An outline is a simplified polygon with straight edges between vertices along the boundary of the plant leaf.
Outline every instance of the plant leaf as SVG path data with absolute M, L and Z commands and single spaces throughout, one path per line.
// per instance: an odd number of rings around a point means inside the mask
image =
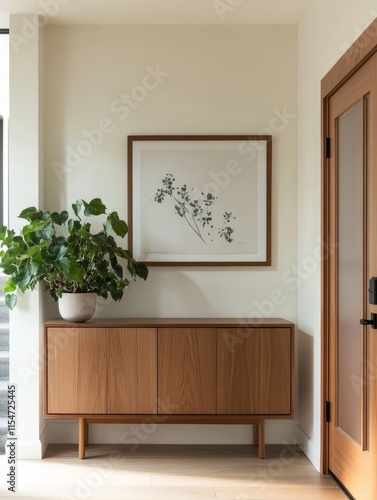
M 131 252 L 129 251 L 118 247 L 118 252 L 117 252 L 120 257 L 124 259 L 132 261 L 134 260 Z
M 3 244 L 7 246 L 8 245 L 11 243 L 15 234 L 15 231 L 13 230 L 8 230 L 6 237 L 3 242 Z
M 68 212 L 64 210 L 60 214 L 60 219 L 63 225 L 66 221 L 67 221 L 69 216 Z
M 51 215 L 50 211 L 46 211 L 42 212 L 41 216 L 41 220 L 50 222 L 51 220 Z
M 107 219 L 110 223 L 112 228 L 117 235 L 123 238 L 125 237 L 128 232 L 128 228 L 127 223 L 123 220 L 121 220 L 116 212 L 112 212 L 107 218 Z
M 35 208 L 37 207 L 28 207 L 22 211 L 18 217 L 26 220 L 31 221 L 31 215 L 39 211 Z
M 52 225 L 48 225 L 41 230 L 36 231 L 36 237 L 43 240 L 50 240 L 52 237 L 54 233 Z
M 6 282 L 4 286 L 3 291 L 6 293 L 11 293 L 17 290 L 15 289 L 17 288 L 15 284 L 11 278 L 9 278 Z
M 81 225 L 79 221 L 77 220 L 71 219 L 68 221 L 68 225 L 69 233 L 72 235 L 76 234 L 77 232 L 81 227 Z
M 16 272 L 17 271 L 17 267 L 15 265 L 11 264 L 8 263 L 6 267 L 4 267 L 3 272 L 6 275 L 10 275 Z M 3 265 L 2 263 L 1 266 Z
M 31 246 L 33 247 L 28 247 L 27 252 L 28 255 L 31 256 L 35 256 L 40 251 L 40 247 L 38 246 Z
M 15 285 L 23 291 L 29 284 L 31 280 L 32 276 L 28 267 L 27 265 L 21 267 L 20 269 L 20 273 L 16 276 L 13 277 L 14 283 Z
M 113 278 L 108 284 L 108 289 L 110 293 L 112 298 L 115 301 L 120 301 L 123 295 L 123 288 L 119 287 L 116 281 Z
M 5 302 L 7 306 L 10 310 L 13 310 L 17 302 L 17 298 L 16 294 L 7 294 L 5 297 Z
M 51 215 L 51 219 L 55 224 L 60 225 L 64 224 L 67 221 L 68 217 L 69 216 L 67 211 L 63 211 L 59 214 L 58 212 L 53 212 Z
M 114 301 L 120 301 L 123 296 L 123 289 L 119 288 L 110 292 L 111 296 Z
M 79 214 L 82 208 L 83 201 L 79 199 L 79 200 L 76 201 L 76 203 L 72 204 L 72 208 L 76 216 L 79 217 Z
M 1 227 L 0 225 L 0 240 L 3 240 L 5 237 L 7 231 L 7 227 L 2 225 Z
M 103 201 L 99 198 L 94 198 L 96 199 L 91 200 L 89 204 L 88 204 L 82 200 L 84 204 L 85 208 L 84 213 L 87 217 L 92 215 L 96 216 L 98 215 L 105 214 L 106 212 L 106 206 L 101 202 Z
M 56 268 L 60 270 L 66 275 L 68 275 L 70 271 L 70 260 L 66 257 L 64 257 L 56 261 Z
M 111 259 L 111 265 L 115 273 L 116 273 L 117 277 L 122 278 L 123 276 L 123 268 L 118 262 L 115 256 L 112 258 Z
M 147 279 L 149 271 L 146 265 L 145 264 L 136 262 L 134 265 L 135 274 L 139 277 L 145 280 Z
M 107 239 L 107 235 L 103 232 L 97 233 L 99 234 L 94 235 L 92 239 L 95 244 L 99 246 L 101 246 L 105 244 Z
M 85 269 L 79 265 L 78 265 L 74 259 L 71 259 L 70 265 L 70 269 L 68 275 L 69 282 L 70 281 L 81 282 L 85 276 Z
M 24 240 L 22 236 L 16 236 L 13 238 L 13 242 L 18 243 L 22 245 L 24 244 Z
M 149 271 L 144 264 L 136 262 L 131 252 L 119 247 L 115 238 L 127 236 L 128 230 L 127 223 L 120 219 L 117 211 L 107 215 L 106 207 L 99 198 L 95 198 L 88 203 L 79 198 L 72 206 L 75 215 L 70 219 L 67 211 L 57 212 L 43 211 L 31 206 L 22 212 L 20 217 L 27 220 L 18 236 L 5 226 L 0 226 L 0 267 L 6 276 L 5 295 L 8 307 L 13 308 L 17 301 L 16 291 L 34 290 L 39 281 L 44 281 L 47 289 L 55 300 L 65 291 L 78 292 L 93 291 L 103 298 L 110 296 L 116 301 L 122 298 L 124 289 L 130 284 L 129 276 L 146 278 Z M 83 212 L 87 216 L 104 215 L 101 222 L 103 230 L 93 235 L 90 223 L 81 219 Z M 168 176 L 165 190 L 173 190 L 173 176 Z M 66 223 L 68 227 L 68 235 L 66 230 L 62 231 L 64 235 L 59 235 L 59 227 Z M 186 209 L 183 203 L 180 207 L 182 214 Z M 120 263 L 120 258 L 125 259 L 124 266 Z

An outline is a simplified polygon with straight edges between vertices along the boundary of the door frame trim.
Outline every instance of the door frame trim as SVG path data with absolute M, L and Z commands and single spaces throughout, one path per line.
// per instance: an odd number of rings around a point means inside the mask
M 337 62 L 321 81 L 321 136 L 322 140 L 321 155 L 321 233 L 322 240 L 321 257 L 321 371 L 322 378 L 321 383 L 321 474 L 328 474 L 329 454 L 329 439 L 328 424 L 325 420 L 326 412 L 326 402 L 329 398 L 329 279 L 330 273 L 328 257 L 331 251 L 329 243 L 329 218 L 330 214 L 329 183 L 329 161 L 326 157 L 325 144 L 329 128 L 328 114 L 329 110 L 329 99 L 351 76 L 377 52 L 377 17 Z

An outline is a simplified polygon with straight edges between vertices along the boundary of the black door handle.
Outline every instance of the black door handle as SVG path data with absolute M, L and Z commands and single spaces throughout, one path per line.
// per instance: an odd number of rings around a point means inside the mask
M 363 325 L 371 325 L 373 329 L 377 329 L 377 314 L 373 313 L 371 314 L 371 318 L 370 320 L 366 319 L 360 319 L 360 324 Z

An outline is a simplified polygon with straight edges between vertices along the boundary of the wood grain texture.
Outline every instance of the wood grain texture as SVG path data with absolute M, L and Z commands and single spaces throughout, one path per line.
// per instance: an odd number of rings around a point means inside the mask
M 78 395 L 77 391 L 79 360 L 79 335 L 77 329 L 71 329 L 67 332 L 66 328 L 48 328 L 46 332 L 45 358 L 46 360 L 46 387 L 45 391 L 47 395 L 46 400 L 45 412 L 55 414 L 63 413 L 70 414 L 78 412 Z
M 151 261 L 145 262 L 149 266 L 171 266 L 175 267 L 184 265 L 189 267 L 196 266 L 228 266 L 271 266 L 271 206 L 272 152 L 272 135 L 167 135 L 140 135 L 138 136 L 128 136 L 127 168 L 128 172 L 127 176 L 128 182 L 128 225 L 129 229 L 128 234 L 128 249 L 134 254 L 133 241 L 133 222 L 134 216 L 133 187 L 133 143 L 139 141 L 220 141 L 218 140 L 250 141 L 257 140 L 262 141 L 266 141 L 267 150 L 266 159 L 266 225 L 266 260 L 261 262 L 249 261 L 238 262 L 220 261 L 213 262 L 203 261 L 190 262 L 184 261 L 167 262 Z
M 157 414 L 157 329 L 151 328 L 113 328 L 108 330 L 107 342 L 108 369 L 107 380 L 107 413 L 112 414 Z
M 370 139 L 370 165 L 375 167 L 370 168 L 369 185 L 370 216 L 369 219 L 369 242 L 370 246 L 373 250 L 373 256 L 369 262 L 369 270 L 370 276 L 377 276 L 377 260 L 376 256 L 377 242 L 377 199 L 376 195 L 377 191 L 377 144 L 376 140 Z M 377 339 L 376 331 L 372 334 L 370 330 L 369 334 L 370 348 L 370 352 L 374 353 L 374 357 L 370 356 L 370 365 L 367 376 L 369 380 L 369 388 L 368 395 L 370 398 L 370 421 L 374 423 L 370 428 L 370 433 L 369 438 L 371 443 L 375 443 L 375 448 L 371 458 L 371 479 L 373 492 L 377 492 L 377 451 L 376 447 L 377 439 L 377 382 L 376 377 L 371 376 L 369 370 L 376 367 Z M 377 56 L 374 56 L 372 75 L 372 90 L 370 98 L 370 109 L 373 110 L 370 114 L 370 137 L 375 138 L 377 134 Z M 370 305 L 370 313 L 377 313 L 377 305 Z
M 278 328 L 274 329 L 252 329 L 241 331 L 234 329 L 217 329 L 217 413 L 222 414 L 268 414 L 291 415 L 291 360 L 292 330 L 288 328 Z
M 359 37 L 338 61 L 325 76 L 321 82 L 321 90 L 322 98 L 329 96 L 333 93 L 351 76 L 377 51 L 377 19 L 375 19 L 363 33 Z
M 160 414 L 156 415 L 146 414 L 115 415 L 101 414 L 92 415 L 82 414 L 71 414 L 67 415 L 61 414 L 56 415 L 47 415 L 46 418 L 54 418 L 58 417 L 60 419 L 85 418 L 88 423 L 115 423 L 124 424 L 143 423 L 166 424 L 208 424 L 231 425 L 255 425 L 259 423 L 261 419 L 266 418 L 270 420 L 279 419 L 283 417 L 279 415 L 239 415 L 199 414 L 187 414 L 183 415 L 173 414 Z
M 261 420 L 259 424 L 255 426 L 257 430 L 258 434 L 258 458 L 262 459 L 265 458 L 265 427 L 264 420 Z
M 334 363 L 331 357 L 331 352 L 334 352 L 334 343 L 331 338 L 334 295 L 332 291 L 334 282 L 331 257 L 334 252 L 334 224 L 331 219 L 334 213 L 336 200 L 332 184 L 334 180 L 334 164 L 336 149 L 333 143 L 330 160 L 325 157 L 324 145 L 326 137 L 331 137 L 334 143 L 333 129 L 334 125 L 330 119 L 330 100 L 333 94 L 354 75 L 373 57 L 377 50 L 377 19 L 375 19 L 323 78 L 321 82 L 322 134 L 322 234 L 322 277 L 321 302 L 322 316 L 321 320 L 322 360 L 321 366 L 322 380 L 322 415 L 325 415 L 325 402 L 331 400 L 329 388 L 330 370 Z M 321 433 L 322 452 L 321 457 L 321 473 L 328 473 L 329 467 L 329 425 L 322 420 Z M 372 77 L 371 109 L 375 111 L 376 73 L 374 70 Z M 375 137 L 377 121 L 377 113 L 372 112 L 370 116 L 371 133 L 369 137 Z M 374 220 L 375 207 L 371 207 L 372 216 L 368 235 L 373 239 L 376 233 Z M 372 205 L 374 202 L 376 189 L 374 183 L 375 174 L 371 172 L 370 184 Z M 376 165 L 376 147 L 372 140 L 370 164 Z M 374 465 L 371 470 L 377 471 L 377 454 L 373 454 Z M 373 472 L 373 479 L 374 489 L 377 489 L 377 472 Z M 375 396 L 372 391 L 372 401 Z M 371 276 L 375 275 L 370 269 Z
M 107 327 L 107 322 L 77 327 L 72 323 L 59 328 L 50 323 L 46 327 L 46 387 L 49 394 L 46 417 L 79 418 L 79 457 L 84 459 L 88 424 L 99 423 L 251 424 L 255 426 L 260 458 L 264 457 L 264 418 L 293 417 L 294 327 L 292 323 L 277 319 L 256 322 L 245 320 L 192 320 L 195 326 L 189 328 L 180 319 L 176 328 L 162 328 L 161 323 L 175 324 L 175 320 L 158 320 L 154 328 L 143 327 L 138 319 L 133 327 L 120 327 L 124 319 Z M 201 323 L 212 324 L 212 328 L 201 328 Z M 234 328 L 217 328 L 224 325 L 238 325 Z
M 106 413 L 106 332 L 101 329 L 82 329 L 48 328 L 46 337 L 47 373 L 47 414 L 96 414 Z
M 197 328 L 193 329 L 189 328 L 169 329 L 163 328 L 158 330 L 158 389 L 159 405 L 158 414 L 216 414 L 216 331 L 212 329 Z
M 73 323 L 60 319 L 49 320 L 45 323 L 46 327 L 75 328 L 94 328 L 98 327 L 117 328 L 132 328 L 136 327 L 143 328 L 180 328 L 178 327 L 190 328 L 233 327 L 231 328 L 276 327 L 284 327 L 293 326 L 293 322 L 280 318 L 258 318 L 254 319 L 244 318 L 97 318 L 85 323 Z
M 45 414 L 47 418 L 57 416 L 64 418 L 88 416 L 88 405 L 93 407 L 96 415 L 105 419 L 108 412 L 125 420 L 136 421 L 156 412 L 149 404 L 156 397 L 155 381 L 150 388 L 147 382 L 152 380 L 156 364 L 156 355 L 153 360 L 153 352 L 156 347 L 153 332 L 162 325 L 171 324 L 176 325 L 176 352 L 180 354 L 182 362 L 178 367 L 185 372 L 184 377 L 192 376 L 192 382 L 186 381 L 182 386 L 175 381 L 176 396 L 187 398 L 191 401 L 185 415 L 180 415 L 171 410 L 166 411 L 168 378 L 166 378 L 165 395 L 160 389 L 161 413 L 166 414 L 166 418 L 173 423 L 185 422 L 208 423 L 213 422 L 209 415 L 217 413 L 213 406 L 217 396 L 216 387 L 217 360 L 215 356 L 218 341 L 216 327 L 233 325 L 232 330 L 242 339 L 258 325 L 260 330 L 266 334 L 271 330 L 281 327 L 294 331 L 294 326 L 291 322 L 277 318 L 258 320 L 236 319 L 146 319 L 119 319 L 111 324 L 109 319 L 100 320 L 90 324 L 78 324 L 59 321 L 47 322 L 45 328 L 46 341 L 45 394 Z M 91 371 L 98 368 L 100 373 L 104 373 L 103 357 L 105 354 L 107 369 L 106 379 L 107 403 L 106 408 L 101 404 L 96 410 L 97 388 L 94 394 L 94 402 L 89 403 L 81 397 L 79 390 L 88 396 L 86 382 L 79 382 L 79 352 L 90 354 L 91 360 L 97 351 L 102 361 L 98 366 L 94 362 L 90 368 L 85 362 L 87 375 L 82 374 L 88 384 L 95 380 L 103 395 L 103 382 L 98 373 L 92 378 Z M 89 334 L 94 330 L 104 333 L 101 339 L 107 338 L 107 343 L 80 349 L 79 332 L 89 331 L 88 343 L 95 338 Z M 237 413 L 237 409 L 221 416 L 222 423 L 250 423 L 250 408 L 243 414 Z M 137 400 L 137 390 L 124 381 L 131 376 L 143 381 L 144 390 L 138 396 L 144 403 Z M 172 357 L 170 347 L 162 343 L 159 350 L 159 358 L 169 364 Z M 291 342 L 291 414 L 293 414 L 293 382 L 294 362 L 292 333 Z M 271 418 L 279 418 L 278 414 L 271 414 L 265 403 L 261 402 L 268 411 L 264 416 Z M 266 387 L 264 396 L 266 400 L 270 399 L 270 388 Z M 57 370 L 64 374 L 57 385 L 56 374 Z M 215 327 L 204 329 L 208 335 L 201 334 L 203 324 Z M 150 332 L 139 338 L 137 331 Z M 130 335 L 122 340 L 122 334 L 125 330 Z M 142 352 L 147 360 L 141 367 Z M 193 326 L 188 329 L 184 327 L 186 321 Z M 204 391 L 204 395 L 195 396 L 195 392 Z M 134 327 L 124 328 L 122 324 L 130 324 Z M 55 339 L 56 347 L 49 339 Z M 119 391 L 125 394 L 119 398 Z M 64 327 L 54 327 L 55 323 Z M 191 332 L 187 338 L 187 329 Z M 140 326 L 146 323 L 149 327 Z M 274 373 L 268 373 L 269 378 Z M 144 406 L 146 400 L 150 401 Z M 132 419 L 132 413 L 136 419 Z
M 325 195 L 323 219 L 328 232 L 324 236 L 325 248 L 330 249 L 323 265 L 324 287 L 322 301 L 325 313 L 323 320 L 323 338 L 324 346 L 323 359 L 328 361 L 327 369 L 324 373 L 323 398 L 330 400 L 330 423 L 323 425 L 324 453 L 321 470 L 326 473 L 330 469 L 356 498 L 372 498 L 374 489 L 371 478 L 373 469 L 371 460 L 376 452 L 372 447 L 367 452 L 367 422 L 371 423 L 371 433 L 374 425 L 367 415 L 367 388 L 369 384 L 373 392 L 373 381 L 360 385 L 361 407 L 361 447 L 357 444 L 340 428 L 339 415 L 339 337 L 341 333 L 339 313 L 339 264 L 338 249 L 339 219 L 340 215 L 339 211 L 338 122 L 339 118 L 357 102 L 364 102 L 366 96 L 370 94 L 371 104 L 376 102 L 376 94 L 372 87 L 372 80 L 377 69 L 377 55 L 373 57 L 344 82 L 340 88 L 325 102 L 324 109 L 327 114 L 327 123 L 324 122 L 329 137 L 331 137 L 333 150 L 329 159 L 323 187 Z M 367 180 L 365 166 L 366 151 L 364 150 L 360 163 L 361 192 L 363 211 L 360 223 L 353 236 L 359 240 L 362 255 L 367 256 L 366 246 L 373 238 L 371 228 L 366 232 L 366 221 L 373 224 L 374 213 L 367 219 L 366 212 L 366 187 L 371 183 Z M 366 260 L 363 256 L 360 262 L 353 265 L 359 265 L 362 278 L 359 291 L 361 304 L 366 304 L 366 291 L 368 286 L 366 281 L 367 265 Z M 360 326 L 358 331 L 362 353 L 366 351 L 366 329 Z M 365 380 L 364 371 L 368 360 L 360 359 L 361 371 L 353 376 L 361 381 Z M 371 124 L 370 137 L 374 137 L 377 129 L 373 127 L 373 114 L 377 115 L 371 107 Z M 373 244 L 369 250 L 371 266 L 375 259 Z M 376 145 L 371 141 L 370 150 L 372 159 L 376 157 L 375 151 Z M 375 191 L 371 190 L 369 200 L 375 198 Z M 366 312 L 360 311 L 360 317 L 366 317 Z M 350 381 L 350 391 L 355 389 Z M 372 172 L 375 164 L 370 162 Z M 363 122 L 365 127 L 366 121 L 364 116 Z
M 85 458 L 85 454 L 86 436 L 87 428 L 86 430 L 87 424 L 85 418 L 80 418 L 79 421 L 79 456 L 80 460 Z
M 83 329 L 79 328 L 79 362 L 77 391 L 78 397 L 78 412 L 85 414 L 95 414 L 106 413 L 106 330 L 98 328 L 88 329 Z

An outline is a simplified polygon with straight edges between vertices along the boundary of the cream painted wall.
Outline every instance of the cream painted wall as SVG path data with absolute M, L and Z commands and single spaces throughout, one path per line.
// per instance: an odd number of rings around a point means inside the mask
M 377 15 L 377 0 L 315 0 L 299 25 L 299 77 L 299 129 L 298 140 L 299 148 L 298 191 L 299 263 L 302 277 L 298 295 L 299 325 L 298 339 L 299 381 L 298 393 L 299 405 L 298 414 L 301 431 L 299 441 L 316 467 L 320 467 L 320 384 L 321 380 L 320 285 L 320 268 L 317 251 L 320 240 L 320 208 L 321 204 L 320 169 L 321 162 L 320 155 L 320 81 L 342 55 Z
M 176 269 L 152 268 L 147 283 L 136 283 L 129 291 L 121 304 L 111 304 L 99 311 L 101 316 L 246 316 L 258 308 L 254 301 L 266 301 L 274 288 L 281 287 L 281 273 L 296 263 L 296 229 L 297 65 L 296 28 L 292 27 L 112 27 L 48 27 L 46 35 L 45 154 L 46 207 L 63 208 L 79 197 L 87 198 L 99 196 L 113 209 L 126 216 L 127 205 L 126 158 L 126 136 L 133 134 L 164 134 L 257 133 L 275 122 L 282 129 L 273 139 L 273 264 L 272 268 L 206 269 Z M 163 73 L 154 90 L 147 91 L 145 99 L 119 111 L 121 94 L 137 95 L 146 74 L 159 68 Z M 88 156 L 77 154 L 81 141 L 86 140 L 85 131 L 94 130 L 105 119 L 111 124 L 101 143 Z M 284 303 L 269 314 L 296 319 L 296 293 L 289 293 Z M 274 118 L 285 111 L 292 116 L 284 117 L 285 123 Z
M 40 132 L 43 128 L 40 90 L 41 86 L 40 57 L 43 42 L 41 33 L 36 30 L 34 35 L 24 41 L 17 51 L 11 43 L 10 56 L 9 143 L 9 225 L 16 230 L 23 226 L 17 215 L 27 206 L 43 206 L 43 193 L 41 189 L 41 163 L 42 157 Z M 10 315 L 10 380 L 16 387 L 17 423 L 17 458 L 42 458 L 43 452 L 40 437 L 43 433 L 45 424 L 42 418 L 42 369 L 43 323 L 44 319 L 41 303 L 40 291 L 19 296 L 17 307 Z M 9 29 L 12 37 L 20 36 L 25 20 L 30 20 L 29 16 L 16 16 L 11 16 Z
M 297 28 L 293 26 L 242 27 L 144 26 L 79 27 L 47 26 L 45 35 L 45 86 L 44 97 L 45 113 L 44 154 L 45 206 L 51 209 L 63 209 L 78 198 L 102 197 L 108 206 L 126 217 L 127 203 L 126 160 L 126 136 L 133 134 L 247 134 L 268 133 L 268 128 L 273 127 L 272 266 L 267 268 L 214 268 L 186 269 L 152 268 L 147 282 L 134 283 L 120 304 L 101 304 L 96 316 L 109 317 L 245 317 L 259 311 L 265 316 L 283 317 L 293 321 L 297 321 L 297 295 L 292 278 L 297 260 Z M 204 439 L 214 442 L 250 442 L 250 429 L 229 430 L 227 437 L 221 429 L 207 429 Z M 294 439 L 295 423 L 269 423 L 267 440 L 275 442 Z M 189 430 L 179 437 L 173 431 L 170 436 L 161 429 L 148 442 L 204 441 Z M 76 427 L 66 431 L 66 426 L 50 424 L 50 441 L 76 438 Z M 281 304 L 272 304 L 271 295 L 275 289 L 281 290 Z M 148 81 L 156 88 L 146 91 L 141 88 L 147 74 L 154 75 Z M 120 106 L 122 94 L 131 95 L 131 104 Z M 48 301 L 48 316 L 57 316 L 55 305 Z M 99 143 L 88 147 L 88 134 Z M 91 132 L 102 127 L 103 137 Z M 107 436 L 98 435 L 98 440 L 104 440 Z M 115 431 L 117 440 L 121 431 Z

